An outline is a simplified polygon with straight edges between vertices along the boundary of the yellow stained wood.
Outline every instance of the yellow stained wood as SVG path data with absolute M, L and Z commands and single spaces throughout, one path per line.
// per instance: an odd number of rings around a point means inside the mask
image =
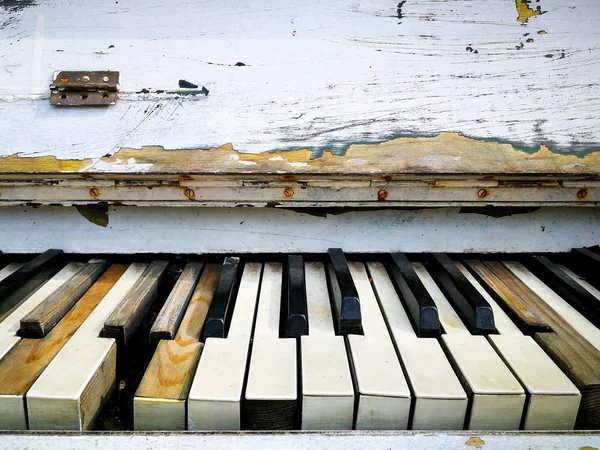
M 10 353 L 0 362 L 0 395 L 24 395 L 33 384 L 38 377 L 84 321 L 119 279 L 128 267 L 124 265 L 112 265 L 64 317 L 50 333 L 44 339 L 25 339 Z

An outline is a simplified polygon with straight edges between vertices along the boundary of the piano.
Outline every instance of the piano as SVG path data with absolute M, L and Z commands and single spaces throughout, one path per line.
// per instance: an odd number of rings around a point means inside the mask
M 211 2 L 38 0 L 0 4 L 0 192 L 0 448 L 59 446 L 70 449 L 113 446 L 120 448 L 276 447 L 305 448 L 600 448 L 600 173 L 597 76 L 600 71 L 595 24 L 600 5 L 590 1 L 506 0 L 363 2 L 257 2 L 234 4 Z

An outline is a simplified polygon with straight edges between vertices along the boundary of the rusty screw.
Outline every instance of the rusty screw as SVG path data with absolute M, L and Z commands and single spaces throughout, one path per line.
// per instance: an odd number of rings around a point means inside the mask
M 288 198 L 290 198 L 294 196 L 294 190 L 291 188 L 286 188 L 284 192 L 284 196 Z
M 100 195 L 100 191 L 96 187 L 92 187 L 89 192 L 90 196 L 94 197 L 98 197 Z
M 484 198 L 488 195 L 488 191 L 485 189 L 481 189 L 477 192 L 477 196 L 480 198 Z
M 387 199 L 388 193 L 385 189 L 380 189 L 377 194 L 378 200 L 382 201 Z
M 587 195 L 587 189 L 582 189 L 577 192 L 577 198 L 580 199 L 584 199 Z
M 191 188 L 190 190 L 189 188 L 184 191 L 184 195 L 189 199 L 194 199 L 195 197 L 195 193 Z
M 67 83 L 69 81 L 69 77 L 63 75 L 60 79 L 61 83 Z

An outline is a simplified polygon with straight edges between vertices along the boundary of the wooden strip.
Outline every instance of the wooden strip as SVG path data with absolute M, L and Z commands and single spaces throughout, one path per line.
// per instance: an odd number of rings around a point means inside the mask
M 118 306 L 106 320 L 101 336 L 104 337 L 114 338 L 119 346 L 127 346 L 131 338 L 137 330 L 144 317 L 157 297 L 159 284 L 170 262 L 166 261 L 153 261 L 126 297 Z
M 26 393 L 38 377 L 67 342 L 83 322 L 123 274 L 128 266 L 112 265 L 65 316 L 51 332 L 42 339 L 25 339 L 0 362 L 0 428 L 13 430 L 22 429 L 27 429 L 27 420 L 24 397 Z
M 116 374 L 116 345 L 114 339 L 102 338 L 98 337 L 108 316 L 133 288 L 147 268 L 146 264 L 133 263 L 127 270 L 46 368 L 38 378 L 26 395 L 29 428 L 47 430 L 83 430 L 91 427 L 98 413 L 110 396 L 110 392 L 114 385 Z
M 158 315 L 150 331 L 150 341 L 156 343 L 162 339 L 170 340 L 174 338 L 196 286 L 198 278 L 204 266 L 204 262 L 188 262 L 185 267 Z
M 61 319 L 97 280 L 107 267 L 109 261 L 103 260 L 92 261 L 80 269 L 68 282 L 63 285 L 55 292 L 41 303 L 21 320 L 21 326 L 20 333 L 23 338 L 38 338 L 46 336 Z
M 36 257 L 5 278 L 0 281 L 0 298 L 3 298 L 15 290 L 42 269 L 52 264 L 56 265 L 58 256 L 62 254 L 62 250 L 54 249 L 50 249 Z
M 20 320 L 38 305 L 75 275 L 83 265 L 79 263 L 70 263 L 16 308 L 0 324 L 0 360 L 19 342 L 21 338 L 17 336 L 20 325 Z
M 494 300 L 504 307 L 504 309 L 524 333 L 530 335 L 539 331 L 550 331 L 549 325 L 540 318 L 538 314 L 529 309 L 515 293 L 505 284 L 504 280 L 508 277 L 507 270 L 503 267 L 501 263 L 494 261 L 487 261 L 483 262 L 475 260 L 465 260 L 465 262 L 472 270 L 475 277 L 480 281 L 487 292 Z
M 208 264 L 198 282 L 174 340 L 161 340 L 135 394 L 134 401 L 134 430 L 185 430 L 187 421 L 186 414 L 186 401 L 203 345 L 199 340 L 202 327 L 216 287 L 220 266 L 216 264 Z
M 414 397 L 411 430 L 457 430 L 463 427 L 468 404 L 468 398 L 437 339 L 433 338 L 421 338 L 417 336 L 403 305 L 383 265 L 379 263 L 368 263 L 369 272 L 386 321 L 391 332 L 399 355 L 411 386 L 411 390 Z M 411 269 L 415 277 L 417 276 L 411 264 Z

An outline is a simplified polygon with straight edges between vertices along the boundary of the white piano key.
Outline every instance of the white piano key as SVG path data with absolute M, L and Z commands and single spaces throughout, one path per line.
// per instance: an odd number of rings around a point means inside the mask
M 383 265 L 379 263 L 369 263 L 368 268 L 380 303 L 393 337 L 404 368 L 407 373 L 414 397 L 414 410 L 411 428 L 417 430 L 455 430 L 463 428 L 468 401 L 467 396 L 440 345 L 436 338 L 421 338 L 417 337 L 409 318 Z
M 568 323 L 574 328 L 591 344 L 600 351 L 600 329 L 597 328 L 590 322 L 586 318 L 539 279 L 524 266 L 517 262 L 502 262 L 506 267 L 533 291 Z
M 29 428 L 37 430 L 85 430 L 91 426 L 114 385 L 116 376 L 116 344 L 114 339 L 98 337 L 106 319 L 139 279 L 148 265 L 134 262 L 126 271 L 43 372 L 26 395 Z
M 362 263 L 348 263 L 360 299 L 363 331 L 365 335 L 347 335 L 350 350 L 352 367 L 359 397 L 356 418 L 356 430 L 377 429 L 407 429 L 411 400 L 410 391 L 384 320 L 368 277 L 365 267 Z
M 463 332 L 464 325 L 457 323 L 458 317 L 451 310 L 451 306 L 422 264 L 414 263 L 414 268 L 437 305 L 440 319 L 446 333 L 440 340 L 470 396 L 470 413 L 467 419 L 467 429 L 512 430 L 518 429 L 522 418 L 526 396 L 522 387 L 484 336 L 476 336 Z
M 22 303 L 0 323 L 0 360 L 16 345 L 20 342 L 21 338 L 17 336 L 20 326 L 20 320 L 68 280 L 71 277 L 76 273 L 83 264 L 77 263 L 70 263 L 44 284 L 28 298 Z
M 323 263 L 305 263 L 305 276 L 309 330 L 309 334 L 301 337 L 302 405 L 302 430 L 352 429 L 354 412 L 354 390 L 343 336 L 335 335 L 326 277 Z
M 188 397 L 188 430 L 239 430 L 241 426 L 241 401 L 253 322 L 254 318 L 262 268 L 262 263 L 247 263 L 244 267 L 227 338 L 207 338 Z
M 257 401 L 292 402 L 297 400 L 297 365 L 296 340 L 289 338 L 279 338 L 279 325 L 281 304 L 282 282 L 282 265 L 278 263 L 265 263 L 262 279 L 248 377 L 245 395 L 246 402 Z M 275 420 L 291 424 L 294 407 L 289 407 Z M 247 409 L 244 414 L 249 414 Z
M 578 389 L 534 340 L 530 337 L 524 335 L 480 284 L 461 263 L 457 263 L 460 270 L 489 303 L 493 309 L 496 326 L 500 335 L 488 335 L 489 341 L 525 388 L 528 394 L 523 425 L 523 429 L 530 430 L 572 430 L 575 424 L 581 397 Z

